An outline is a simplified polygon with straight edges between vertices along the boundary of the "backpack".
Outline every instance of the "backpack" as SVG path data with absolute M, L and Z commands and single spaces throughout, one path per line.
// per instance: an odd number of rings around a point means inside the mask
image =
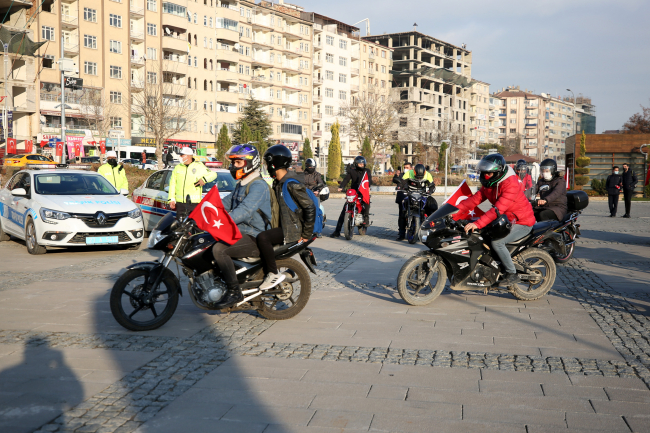
M 323 213 L 321 209 L 317 198 L 314 193 L 310 189 L 306 188 L 307 194 L 313 202 L 316 210 L 316 215 L 314 225 L 313 233 L 321 234 L 324 224 L 323 217 Z M 282 187 L 282 194 L 285 202 L 288 207 L 292 212 L 296 211 L 298 207 L 295 203 L 288 190 L 288 184 L 291 182 L 300 183 L 300 181 L 294 178 L 290 178 L 286 181 L 285 181 Z
M 269 190 L 270 196 L 271 213 L 272 214 L 270 222 L 268 218 L 260 209 L 256 209 L 262 218 L 265 224 L 266 229 L 275 228 L 279 227 L 279 205 L 274 191 L 268 183 L 263 179 L 259 176 L 259 181 L 260 180 L 266 185 Z M 258 180 L 258 178 L 256 178 L 247 185 L 245 190 L 245 194 L 248 195 L 251 185 Z

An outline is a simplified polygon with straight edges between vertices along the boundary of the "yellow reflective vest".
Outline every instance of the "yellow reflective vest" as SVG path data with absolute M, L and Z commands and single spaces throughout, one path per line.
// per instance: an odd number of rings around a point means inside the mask
M 410 171 L 405 172 L 403 176 L 403 179 L 407 180 L 408 179 L 415 179 L 414 171 L 412 170 L 408 170 Z M 425 171 L 425 175 L 423 181 L 428 181 L 431 183 L 435 182 L 434 181 L 432 176 L 429 171 Z
M 128 189 L 129 187 L 125 169 L 119 164 L 113 168 L 110 164 L 106 163 L 99 167 L 98 173 L 104 177 L 120 192 L 121 189 Z
M 169 201 L 174 201 L 180 203 L 185 203 L 187 195 L 189 195 L 191 203 L 199 203 L 202 198 L 202 187 L 193 185 L 197 182 L 202 179 L 207 183 L 211 182 L 217 178 L 217 173 L 211 171 L 202 163 L 198 161 L 194 161 L 188 165 L 179 164 L 175 167 L 172 173 L 169 185 L 169 189 L 168 193 Z

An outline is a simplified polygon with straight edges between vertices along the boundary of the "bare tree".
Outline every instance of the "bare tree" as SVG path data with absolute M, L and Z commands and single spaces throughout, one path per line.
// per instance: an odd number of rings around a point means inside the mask
M 85 88 L 79 102 L 80 112 L 83 117 L 81 120 L 91 132 L 92 137 L 97 143 L 102 138 L 106 138 L 111 128 L 111 119 L 120 113 L 118 105 L 112 103 L 108 97 L 103 93 L 102 89 L 89 88 Z
M 156 143 L 156 155 L 159 168 L 163 166 L 162 155 L 163 147 L 167 140 L 181 133 L 190 129 L 190 121 L 196 117 L 196 112 L 191 110 L 190 101 L 191 92 L 182 76 L 167 70 L 163 71 L 160 62 L 154 61 L 148 61 L 143 71 L 145 75 L 140 77 L 142 81 L 131 82 L 131 114 L 135 118 L 133 124 L 138 124 L 140 131 L 154 138 Z

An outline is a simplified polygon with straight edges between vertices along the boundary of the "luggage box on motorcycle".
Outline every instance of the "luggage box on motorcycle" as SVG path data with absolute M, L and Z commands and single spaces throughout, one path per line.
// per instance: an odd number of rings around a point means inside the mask
M 567 191 L 567 206 L 569 211 L 577 211 L 585 209 L 588 206 L 589 198 L 586 192 L 581 190 L 577 190 L 573 191 Z

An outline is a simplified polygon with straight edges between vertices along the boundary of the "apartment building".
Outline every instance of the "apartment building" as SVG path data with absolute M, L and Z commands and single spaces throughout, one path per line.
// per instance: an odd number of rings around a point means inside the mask
M 586 97 L 582 95 L 578 95 L 575 99 L 575 133 L 580 135 L 583 131 L 587 134 L 596 134 L 596 107 L 593 105 L 590 97 Z M 574 101 L 573 97 L 565 98 L 565 101 L 570 102 Z
M 553 97 L 549 94 L 541 93 L 545 103 L 545 121 L 543 158 L 551 158 L 555 160 L 560 164 L 565 164 L 565 142 L 566 138 L 574 134 L 574 110 L 573 103 L 568 101 L 564 98 L 558 97 Z
M 490 94 L 489 101 L 489 111 L 488 134 L 488 143 L 499 143 L 499 138 L 501 121 L 499 115 L 503 106 L 503 101 L 500 99 Z
M 499 139 L 502 145 L 506 140 L 519 140 L 523 154 L 531 157 L 540 158 L 544 155 L 545 127 L 545 97 L 526 91 L 521 91 L 517 86 L 495 93 L 494 96 L 502 101 L 499 111 Z
M 33 31 L 27 29 L 28 17 L 27 12 L 32 6 L 31 1 L 19 0 L 0 0 L 0 9 L 4 18 L 0 35 L 0 42 L 8 45 L 8 57 L 7 68 L 0 78 L 1 95 L 6 96 L 0 104 L 0 153 L 5 151 L 5 135 L 16 139 L 18 149 L 24 149 L 24 141 L 31 139 L 35 136 L 38 128 L 36 85 L 35 86 L 37 59 L 33 57 L 32 42 L 34 38 Z M 4 130 L 5 111 L 7 119 L 7 131 Z M 0 51 L 4 63 L 4 52 Z
M 413 30 L 406 32 L 370 36 L 364 38 L 394 50 L 392 71 L 393 77 L 391 98 L 404 102 L 407 106 L 392 136 L 401 143 L 404 154 L 412 157 L 415 144 L 420 141 L 427 145 L 439 146 L 440 143 L 433 143 L 433 130 L 444 128 L 444 124 L 449 124 L 453 130 L 461 132 L 464 136 L 465 146 L 469 145 L 472 52 L 463 47 L 459 47 Z
M 470 92 L 470 109 L 469 113 L 470 121 L 470 152 L 472 156 L 470 159 L 476 159 L 477 149 L 479 145 L 488 143 L 490 138 L 489 134 L 491 117 L 489 84 L 478 80 L 474 80 Z

